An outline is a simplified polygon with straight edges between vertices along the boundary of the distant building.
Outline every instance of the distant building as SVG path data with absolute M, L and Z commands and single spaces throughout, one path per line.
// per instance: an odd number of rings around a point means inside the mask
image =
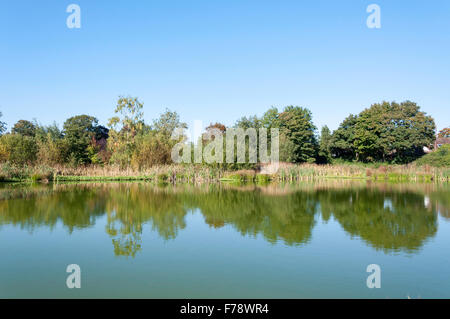
M 446 137 L 444 138 L 437 138 L 435 141 L 434 148 L 435 150 L 439 148 L 443 145 L 450 144 L 450 137 Z

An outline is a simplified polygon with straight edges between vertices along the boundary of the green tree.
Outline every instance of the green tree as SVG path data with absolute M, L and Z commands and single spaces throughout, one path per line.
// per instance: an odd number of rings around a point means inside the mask
M 140 135 L 136 137 L 136 147 L 132 154 L 131 165 L 138 169 L 143 169 L 151 167 L 155 165 L 160 165 L 167 164 L 171 163 L 171 154 L 172 146 L 166 138 L 161 134 L 154 131 L 150 131 L 144 135 Z
M 91 144 L 93 139 L 100 138 L 104 138 L 107 134 L 107 129 L 98 125 L 98 120 L 94 117 L 86 115 L 80 115 L 69 118 L 64 124 L 64 136 L 69 145 L 69 153 L 70 161 L 74 164 L 83 164 L 90 163 L 88 148 Z
M 341 124 L 338 129 L 333 132 L 331 139 L 330 146 L 330 150 L 333 157 L 351 161 L 356 158 L 356 153 L 354 145 L 355 137 L 355 127 L 358 116 L 350 114 Z
M 179 128 L 185 129 L 187 128 L 187 124 L 180 121 L 180 115 L 167 109 L 159 118 L 153 121 L 153 125 L 150 127 L 144 126 L 143 134 L 137 135 L 135 141 L 136 146 L 132 153 L 132 158 L 131 162 L 133 166 L 141 169 L 150 167 L 154 165 L 163 164 L 168 164 L 172 162 L 171 153 L 173 146 L 184 138 L 184 137 L 174 140 L 171 138 L 174 131 Z
M 314 162 L 316 157 L 318 144 L 315 134 L 316 128 L 312 122 L 312 116 L 311 111 L 305 108 L 296 106 L 287 106 L 284 110 L 278 117 L 278 123 L 281 133 L 285 135 L 287 139 L 291 142 L 293 152 L 291 156 L 292 162 L 298 163 L 305 162 Z
M 331 134 L 330 130 L 327 126 L 323 126 L 321 132 L 319 144 L 319 149 L 317 162 L 320 163 L 324 164 L 326 163 L 330 163 L 332 159 L 331 156 Z
M 351 115 L 347 117 L 337 130 L 332 134 L 331 151 L 334 157 L 349 160 L 355 160 L 366 162 L 384 161 L 395 163 L 407 163 L 413 161 L 423 155 L 423 146 L 427 146 L 433 143 L 435 136 L 435 124 L 433 118 L 420 111 L 420 107 L 415 103 L 408 100 L 399 104 L 395 102 L 384 102 L 375 104 L 364 110 L 358 116 Z
M 239 119 L 234 126 L 236 128 L 248 129 L 249 128 L 256 128 L 256 129 L 261 127 L 261 120 L 255 115 L 253 116 L 245 117 L 245 116 Z
M 13 134 L 19 134 L 25 136 L 34 137 L 36 134 L 36 127 L 32 122 L 25 120 L 19 120 L 13 127 L 11 130 L 12 135 Z
M 145 124 L 143 118 L 143 103 L 136 97 L 126 97 L 120 96 L 115 109 L 115 113 L 120 115 L 110 118 L 108 125 L 110 127 L 108 145 L 109 150 L 111 153 L 111 157 L 110 161 L 115 164 L 118 164 L 123 167 L 130 165 L 133 153 L 136 148 L 136 136 L 144 134 L 148 129 Z
M 355 126 L 355 138 L 354 145 L 358 159 L 365 161 L 386 161 L 398 163 L 405 163 L 413 161 L 423 155 L 423 147 L 433 143 L 435 136 L 435 124 L 433 118 L 420 111 L 420 107 L 415 103 L 410 101 L 406 101 L 399 104 L 395 102 L 384 102 L 380 104 L 374 104 L 369 108 L 360 113 Z
M 244 129 L 253 128 L 267 128 L 268 148 L 271 149 L 271 129 L 279 129 L 279 151 L 280 161 L 300 163 L 303 162 L 314 162 L 316 158 L 318 145 L 315 133 L 316 127 L 313 125 L 311 112 L 308 109 L 296 106 L 287 106 L 281 114 L 274 106 L 265 112 L 260 119 L 256 116 L 248 117 L 243 117 L 235 123 L 235 127 Z
M 271 107 L 270 109 L 265 112 L 260 121 L 261 126 L 267 129 L 275 128 L 279 126 L 279 112 L 277 108 L 275 107 Z
M 175 129 L 179 128 L 186 129 L 188 127 L 186 123 L 180 121 L 180 118 L 177 112 L 173 112 L 166 108 L 166 111 L 160 115 L 158 119 L 153 121 L 152 129 L 158 133 L 163 135 L 168 141 Z
M 32 164 L 36 161 L 38 149 L 35 138 L 30 137 L 17 134 L 7 134 L 0 137 L 0 141 L 2 152 L 7 156 L 2 160 L 6 160 L 18 165 Z

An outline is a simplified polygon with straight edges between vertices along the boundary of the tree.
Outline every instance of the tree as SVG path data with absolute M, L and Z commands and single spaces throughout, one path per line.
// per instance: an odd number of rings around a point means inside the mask
M 0 142 L 3 155 L 2 154 L 3 159 L 15 164 L 19 165 L 32 164 L 36 161 L 38 149 L 36 142 L 34 138 L 28 136 L 24 136 L 17 134 L 6 134 L 1 137 Z
M 6 130 L 6 123 L 1 121 L 0 122 L 0 137 Z M 2 112 L 0 112 L 0 119 L 2 116 Z
M 138 169 L 143 169 L 151 167 L 155 165 L 159 165 L 168 164 L 171 162 L 171 153 L 172 145 L 160 134 L 155 131 L 150 131 L 144 135 L 140 135 L 136 137 L 136 147 L 132 154 L 131 165 Z
M 385 146 L 382 137 L 384 131 L 383 122 L 383 115 L 384 111 L 380 105 L 374 105 L 369 109 L 367 109 L 360 113 L 354 127 L 355 139 L 353 145 L 354 145 L 357 159 L 365 162 L 382 161 L 385 154 L 384 149 Z
M 217 122 L 214 124 L 210 123 L 210 125 L 206 128 L 206 132 L 207 131 L 215 129 L 219 130 L 222 134 L 225 134 L 226 132 L 226 126 L 224 124 Z
M 350 114 L 340 125 L 338 129 L 333 132 L 331 139 L 330 146 L 330 150 L 333 157 L 352 161 L 356 158 L 356 154 L 354 146 L 355 136 L 355 132 L 354 132 L 357 119 L 357 116 Z
M 123 167 L 129 165 L 131 161 L 133 153 L 136 147 L 136 136 L 144 134 L 144 131 L 147 130 L 143 118 L 143 103 L 136 97 L 127 97 L 119 96 L 115 110 L 115 113 L 120 114 L 110 119 L 108 125 L 110 127 L 108 147 L 111 153 L 111 157 L 110 161 Z
M 279 126 L 279 113 L 277 108 L 276 107 L 272 107 L 267 111 L 266 111 L 260 121 L 260 125 L 265 128 L 268 129 L 274 128 Z
M 68 140 L 64 139 L 64 135 L 56 123 L 51 124 L 53 125 L 43 126 L 36 122 L 32 123 L 35 127 L 35 133 L 34 138 L 37 144 L 38 148 L 37 160 L 40 164 L 51 165 L 63 164 L 68 162 L 69 158 L 69 153 L 70 149 Z
M 366 162 L 383 161 L 395 163 L 407 163 L 413 161 L 423 155 L 423 146 L 428 146 L 434 141 L 435 125 L 433 118 L 420 111 L 420 107 L 415 103 L 408 100 L 399 104 L 395 102 L 385 102 L 374 104 L 356 116 L 350 115 L 333 134 L 331 145 L 331 151 L 334 157 L 349 160 L 355 160 Z
M 186 129 L 188 127 L 186 123 L 180 121 L 180 118 L 177 112 L 173 112 L 166 108 L 166 111 L 160 115 L 158 119 L 153 121 L 152 129 L 156 131 L 157 133 L 162 134 L 165 138 L 170 139 L 171 136 L 175 129 L 179 128 Z
M 69 155 L 70 145 L 66 139 L 53 139 L 49 133 L 46 137 L 36 140 L 38 146 L 38 150 L 37 159 L 40 164 L 51 165 L 55 165 L 67 163 L 69 160 Z
M 438 137 L 441 138 L 450 138 L 450 128 L 448 127 L 449 128 L 445 128 L 440 131 L 439 130 Z
M 355 125 L 355 139 L 354 144 L 357 156 L 361 161 L 386 161 L 398 163 L 405 163 L 413 161 L 423 155 L 423 146 L 431 145 L 435 137 L 435 124 L 433 118 L 420 111 L 420 107 L 415 103 L 410 101 L 406 101 L 399 104 L 395 102 L 384 102 L 380 104 L 374 104 L 369 108 L 360 113 Z
M 271 107 L 260 119 L 256 116 L 250 117 L 243 117 L 235 123 L 235 128 L 241 128 L 245 129 L 252 128 L 258 129 L 263 128 L 267 129 L 268 148 L 271 149 L 271 129 L 279 129 L 279 157 L 280 161 L 293 162 L 297 163 L 304 162 L 314 162 L 316 158 L 318 145 L 315 133 L 316 128 L 312 122 L 312 117 L 311 113 L 308 109 L 296 106 L 287 106 L 280 114 L 277 108 Z
M 284 110 L 278 117 L 277 123 L 280 129 L 280 133 L 286 136 L 287 140 L 291 141 L 293 154 L 290 157 L 294 163 L 309 162 L 314 162 L 316 157 L 317 149 L 317 140 L 315 134 L 316 128 L 312 122 L 312 118 L 311 111 L 305 108 L 296 106 L 287 106 Z
M 69 118 L 64 124 L 64 135 L 69 145 L 69 154 L 71 162 L 75 164 L 85 164 L 90 162 L 90 159 L 88 149 L 93 139 L 102 138 L 107 138 L 107 134 L 108 130 L 104 127 L 98 125 L 98 120 L 94 117 L 86 115 L 80 115 Z
M 13 134 L 19 134 L 25 136 L 34 137 L 36 133 L 36 127 L 32 122 L 25 120 L 19 120 L 13 127 L 11 130 L 12 135 Z
M 325 127 L 322 127 L 319 144 L 319 149 L 317 162 L 322 164 L 331 162 L 331 134 L 330 130 L 327 126 L 323 126 Z
M 236 128 L 240 128 L 244 129 L 253 128 L 257 129 L 258 128 L 261 126 L 261 121 L 255 114 L 254 116 L 244 117 L 238 120 L 234 126 Z
M 56 140 L 63 139 L 64 137 L 63 131 L 59 128 L 55 121 L 52 125 L 45 126 L 35 123 L 36 129 L 35 135 L 36 139 L 43 141 L 47 139 L 47 138 L 51 138 L 52 140 Z
M 128 136 L 128 137 L 135 136 L 137 132 L 142 129 L 144 125 L 143 116 L 143 103 L 139 101 L 137 97 L 134 98 L 129 96 L 127 97 L 119 96 L 115 110 L 115 113 L 120 114 L 121 117 L 117 116 L 110 119 L 108 125 L 116 130 L 120 129 L 124 131 Z M 118 126 L 122 126 L 119 129 Z

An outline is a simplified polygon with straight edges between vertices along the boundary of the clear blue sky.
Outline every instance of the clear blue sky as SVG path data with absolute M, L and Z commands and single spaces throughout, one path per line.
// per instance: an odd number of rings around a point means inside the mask
M 357 113 L 374 102 L 413 100 L 436 119 L 438 130 L 450 125 L 450 1 L 378 0 L 296 1 L 222 1 L 166 0 L 162 1 L 38 0 L 0 0 L 0 110 L 9 128 L 19 119 L 36 119 L 43 124 L 63 123 L 66 118 L 79 114 L 94 115 L 104 124 L 112 115 L 118 95 L 135 95 L 145 102 L 145 118 L 148 123 L 167 108 L 177 111 L 191 127 L 194 120 L 201 120 L 206 124 L 217 121 L 230 125 L 243 115 L 261 114 L 271 106 L 299 105 L 310 108 L 317 128 L 326 124 L 334 130 L 349 113 Z M 66 25 L 66 7 L 73 2 L 81 7 L 81 29 L 68 29 Z M 366 8 L 371 2 L 381 6 L 381 29 L 368 29 Z

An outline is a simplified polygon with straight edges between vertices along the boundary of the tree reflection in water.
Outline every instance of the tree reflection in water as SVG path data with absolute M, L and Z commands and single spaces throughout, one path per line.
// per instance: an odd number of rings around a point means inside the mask
M 437 212 L 441 213 L 443 217 L 448 218 L 450 209 L 450 190 L 447 186 L 429 185 L 397 185 L 354 183 L 328 183 L 293 185 L 246 186 L 212 185 L 195 186 L 187 185 L 160 187 L 143 183 L 99 183 L 93 184 L 74 184 L 31 187 L 3 186 L 0 190 L 0 225 L 11 224 L 32 231 L 36 228 L 46 226 L 53 228 L 60 221 L 71 234 L 75 230 L 95 225 L 97 217 L 107 215 L 106 233 L 111 237 L 115 255 L 134 257 L 141 250 L 143 224 L 148 224 L 165 240 L 175 239 L 178 232 L 186 227 L 185 217 L 188 212 L 199 210 L 209 226 L 216 228 L 230 225 L 243 235 L 255 236 L 260 234 L 271 243 L 282 241 L 288 245 L 300 245 L 308 243 L 318 215 L 326 222 L 333 217 L 352 236 L 358 237 L 374 248 L 388 252 L 404 251 L 410 253 L 417 250 L 437 233 Z

